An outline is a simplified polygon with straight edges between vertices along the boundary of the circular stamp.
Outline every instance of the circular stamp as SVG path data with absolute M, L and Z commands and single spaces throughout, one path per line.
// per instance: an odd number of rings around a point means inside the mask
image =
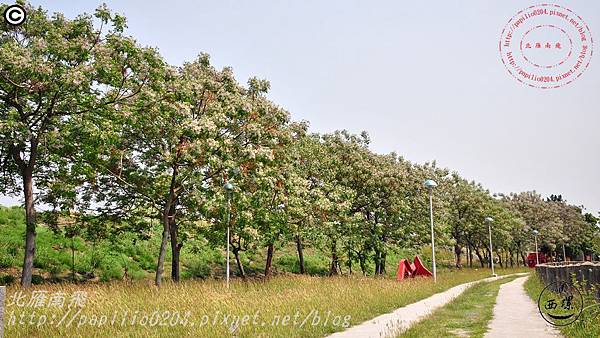
M 584 306 L 584 302 L 582 294 L 573 284 L 561 281 L 548 284 L 542 291 L 538 299 L 538 309 L 542 317 L 549 323 L 555 326 L 565 326 L 574 323 L 579 317 L 583 311 Z
M 502 31 L 499 46 L 502 61 L 509 73 L 518 81 L 531 87 L 545 89 L 558 88 L 569 84 L 581 76 L 589 66 L 593 53 L 593 39 L 588 26 L 581 17 L 569 9 L 555 4 L 540 4 L 523 9 L 510 19 Z

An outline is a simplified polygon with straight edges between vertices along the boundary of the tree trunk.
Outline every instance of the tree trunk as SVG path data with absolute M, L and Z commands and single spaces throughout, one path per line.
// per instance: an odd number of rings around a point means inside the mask
M 169 229 L 171 246 L 172 256 L 171 262 L 172 267 L 171 272 L 171 277 L 173 281 L 178 282 L 180 281 L 180 252 L 183 244 L 178 242 L 178 225 L 176 221 L 175 214 L 175 203 L 173 203 L 170 210 L 170 218 L 169 220 L 170 224 Z
M 523 266 L 527 266 L 525 254 L 524 256 L 523 252 L 520 251 L 519 253 L 522 259 Z
M 71 248 L 72 258 L 71 262 L 72 276 L 72 282 L 76 281 L 75 280 L 75 253 L 74 240 L 74 236 L 71 236 Z
M 331 261 L 329 274 L 330 276 L 339 274 L 338 267 L 337 245 L 337 244 L 335 240 L 332 241 L 331 250 Z
M 502 256 L 502 253 L 499 253 L 497 254 L 498 258 L 498 262 L 501 268 L 504 268 Z
M 379 273 L 380 275 L 384 275 L 386 271 L 386 266 L 387 252 L 385 250 L 380 253 L 380 269 Z
M 456 256 L 456 264 L 455 264 L 457 268 L 461 269 L 462 267 L 461 255 L 462 253 L 462 247 L 460 244 L 456 243 L 454 247 L 454 252 Z
M 239 253 L 239 249 L 235 249 L 236 248 L 232 249 L 232 251 L 234 254 L 240 275 L 241 278 L 245 279 L 246 277 L 245 271 Z
M 265 277 L 270 277 L 272 273 L 272 262 L 274 250 L 274 244 L 270 243 L 267 248 L 267 254 L 265 268 L 264 273 Z
M 367 273 L 366 268 L 366 258 L 364 254 L 358 254 L 359 262 L 362 274 L 363 274 L 365 277 Z
M 349 249 L 348 255 L 348 259 L 347 263 L 349 270 L 349 274 L 352 275 L 353 273 L 352 266 L 353 260 L 351 251 Z
M 487 267 L 490 268 L 491 268 L 491 254 L 489 248 L 486 248 L 484 254 L 487 263 Z
M 475 249 L 475 253 L 479 260 L 481 267 L 482 269 L 484 266 L 484 261 L 482 256 L 481 255 L 481 254 L 477 248 Z
M 296 237 L 296 246 L 298 254 L 300 275 L 301 274 L 305 274 L 305 266 L 303 252 L 303 246 L 300 235 L 298 234 Z
M 469 267 L 472 268 L 473 266 L 473 254 L 472 249 L 470 244 L 468 244 L 467 249 L 467 255 Z
M 375 268 L 374 274 L 376 277 L 379 273 L 380 269 L 380 255 L 379 251 L 375 250 L 374 260 Z
M 166 255 L 167 243 L 169 239 L 170 229 L 169 213 L 171 202 L 169 199 L 163 211 L 162 221 L 163 223 L 163 229 L 160 249 L 158 259 L 156 272 L 155 279 L 155 285 L 159 287 L 161 286 L 162 279 L 162 275 L 164 270 L 164 263 Z
M 381 238 L 382 249 L 379 254 L 379 275 L 384 275 L 386 271 L 387 248 L 387 238 L 386 233 L 384 233 Z
M 36 248 L 35 249 L 36 229 L 36 214 L 34 206 L 33 185 L 33 171 L 31 167 L 27 167 L 22 170 L 22 174 L 24 193 L 26 220 L 25 247 L 24 260 L 23 264 L 21 281 L 21 285 L 26 288 L 31 286 L 33 270 L 33 264 Z
M 175 190 L 176 180 L 178 173 L 177 167 L 178 166 L 174 165 L 170 185 L 169 191 L 169 195 L 166 201 L 162 214 L 163 230 L 160 249 L 158 258 L 156 274 L 155 279 L 155 285 L 160 287 L 162 279 L 162 275 L 164 271 L 164 263 L 166 255 L 167 245 L 168 239 L 169 241 L 171 218 L 172 218 L 174 222 L 175 215 L 171 215 L 172 204 L 174 204 L 176 200 L 176 194 Z

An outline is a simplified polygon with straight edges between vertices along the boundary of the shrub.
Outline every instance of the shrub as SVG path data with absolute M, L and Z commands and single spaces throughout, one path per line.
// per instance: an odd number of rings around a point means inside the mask
M 139 269 L 134 269 L 129 271 L 129 276 L 134 280 L 138 280 L 142 279 L 146 277 L 146 273 L 144 270 L 137 268 Z
M 32 276 L 32 284 L 36 285 L 43 284 L 44 282 L 44 278 L 40 275 L 35 274 L 33 275 Z
M 328 266 L 328 262 L 323 259 L 323 256 L 315 255 L 305 255 L 304 260 L 306 273 L 312 275 L 325 275 L 329 273 Z M 288 272 L 296 273 L 300 273 L 300 269 L 298 257 L 294 255 L 290 254 L 285 254 L 275 259 L 275 263 L 280 270 Z
M 14 256 L 4 254 L 0 254 L 0 268 L 8 268 L 17 266 L 18 264 Z
M 117 265 L 109 265 L 105 268 L 102 271 L 100 275 L 100 280 L 104 282 L 111 281 L 109 280 L 116 279 L 122 279 L 123 277 L 123 270 L 120 264 L 115 264 Z
M 185 277 L 200 278 L 208 278 L 211 274 L 211 268 L 210 263 L 200 257 L 186 264 L 186 268 L 184 275 Z
M 0 285 L 9 285 L 14 283 L 16 279 L 14 276 L 10 275 L 2 275 L 4 276 L 0 276 Z

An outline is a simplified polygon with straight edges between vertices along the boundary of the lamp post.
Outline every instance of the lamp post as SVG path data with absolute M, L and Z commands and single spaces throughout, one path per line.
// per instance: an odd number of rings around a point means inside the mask
M 226 182 L 223 188 L 225 189 L 227 196 L 227 242 L 226 265 L 226 285 L 229 289 L 230 271 L 230 232 L 231 210 L 231 197 L 234 187 L 230 182 Z
M 429 193 L 430 215 L 431 237 L 432 259 L 432 268 L 433 272 L 434 284 L 437 280 L 436 270 L 435 253 L 435 245 L 434 234 L 433 211 L 433 206 L 432 202 L 433 188 L 437 187 L 437 183 L 430 179 L 426 179 L 423 184 L 427 188 Z
M 535 243 L 536 257 L 536 266 L 539 265 L 539 254 L 538 250 L 537 237 L 539 233 L 539 231 L 535 230 L 533 230 Z
M 492 221 L 493 223 L 493 218 L 488 216 L 488 217 L 485 218 L 485 220 L 488 225 L 489 237 L 490 257 L 491 266 L 492 276 L 496 277 L 497 275 L 495 274 L 494 267 L 493 247 L 492 245 L 491 226 Z
M 567 239 L 568 238 L 564 237 L 561 240 L 562 248 L 563 258 L 563 262 L 566 262 L 566 258 L 565 243 Z

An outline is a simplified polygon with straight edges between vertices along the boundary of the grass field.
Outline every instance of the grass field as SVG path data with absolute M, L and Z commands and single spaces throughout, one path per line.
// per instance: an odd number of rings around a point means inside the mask
M 398 284 L 393 278 L 398 260 L 418 254 L 428 265 L 430 254 L 427 246 L 420 249 L 399 249 L 387 255 L 387 277 L 364 277 L 359 273 L 348 276 L 348 267 L 344 266 L 344 277 L 327 278 L 329 256 L 309 246 L 304 250 L 308 276 L 294 275 L 298 272 L 297 257 L 293 245 L 276 248 L 273 265 L 275 277 L 265 280 L 261 278 L 264 261 L 264 250 L 245 252 L 242 259 L 250 278 L 245 282 L 235 277 L 229 290 L 224 288 L 224 255 L 222 249 L 209 247 L 200 239 L 187 242 L 182 253 L 182 282 L 178 284 L 169 282 L 170 264 L 166 264 L 165 283 L 159 292 L 152 284 L 156 251 L 159 245 L 156 235 L 144 239 L 133 233 L 126 233 L 92 242 L 79 237 L 71 239 L 42 225 L 38 227 L 37 252 L 34 264 L 34 287 L 24 292 L 18 287 L 24 230 L 23 209 L 0 207 L 0 285 L 8 285 L 7 306 L 5 313 L 6 337 L 58 337 L 62 336 L 101 337 L 192 336 L 286 336 L 319 337 L 359 323 L 462 283 L 490 276 L 488 269 L 452 269 L 453 255 L 450 249 L 440 248 L 438 252 L 438 283 L 434 285 L 430 279 L 408 280 Z M 86 296 L 86 304 L 68 306 L 80 291 Z M 70 283 L 73 253 L 76 283 Z M 511 273 L 524 270 L 505 269 L 499 273 Z M 366 269 L 372 274 L 373 267 L 370 261 Z M 128 271 L 129 279 L 123 279 L 124 271 Z
M 110 281 L 122 279 L 126 270 L 130 279 L 141 280 L 152 278 L 156 267 L 156 258 L 160 244 L 160 225 L 156 221 L 156 226 L 148 240 L 140 238 L 139 234 L 127 232 L 94 241 L 85 241 L 80 237 L 68 238 L 61 232 L 55 232 L 41 224 L 37 227 L 36 254 L 34 262 L 34 283 L 71 281 L 73 266 L 73 254 L 76 281 Z M 23 259 L 23 248 L 25 226 L 23 209 L 19 207 L 0 207 L 0 285 L 17 282 L 20 275 L 20 270 Z M 222 248 L 210 247 L 201 237 L 185 242 L 181 255 L 182 279 L 198 279 L 223 278 L 224 274 L 225 256 Z M 299 273 L 299 268 L 297 255 L 294 244 L 275 248 L 273 263 L 274 273 Z M 306 272 L 310 275 L 327 275 L 330 259 L 328 255 L 307 245 L 304 253 Z M 397 263 L 403 258 L 411 258 L 417 253 L 427 265 L 430 261 L 431 253 L 430 247 L 424 247 L 419 250 L 402 248 L 390 251 L 387 256 L 387 276 L 395 276 Z M 245 268 L 249 276 L 263 275 L 266 248 L 258 248 L 240 254 Z M 438 269 L 442 270 L 450 267 L 454 264 L 453 251 L 440 248 L 437 253 Z M 370 261 L 366 263 L 368 273 L 373 275 L 374 263 Z M 165 278 L 170 275 L 170 264 L 165 264 Z M 348 266 L 342 265 L 343 272 L 348 274 Z M 170 246 L 165 260 L 170 261 Z M 237 273 L 237 268 L 233 266 L 233 275 Z M 358 270 L 359 266 L 353 266 L 354 271 Z
M 295 336 L 318 337 L 340 330 L 349 325 L 354 325 L 378 315 L 419 300 L 459 284 L 489 276 L 489 270 L 465 270 L 439 274 L 437 285 L 430 279 L 416 279 L 399 282 L 389 278 L 355 277 L 338 277 L 278 276 L 266 281 L 243 282 L 238 279 L 232 283 L 230 290 L 225 289 L 222 281 L 212 280 L 191 280 L 176 284 L 167 282 L 159 291 L 145 281 L 100 283 L 96 284 L 55 284 L 39 285 L 25 292 L 17 287 L 9 287 L 5 317 L 7 337 L 53 337 L 66 336 L 97 337 L 198 336 L 215 337 L 236 335 L 242 337 L 256 336 L 283 337 Z M 79 291 L 87 292 L 87 300 L 81 308 L 74 303 L 70 311 L 68 306 Z M 50 300 L 58 294 L 63 295 L 65 299 L 64 307 L 50 306 Z M 40 298 L 40 291 L 45 292 L 43 306 L 30 301 Z M 504 269 L 498 273 L 513 273 L 517 269 Z
M 561 333 L 567 337 L 578 338 L 596 338 L 600 337 L 600 307 L 598 302 L 594 298 L 593 293 L 589 293 L 583 292 L 584 300 L 584 307 L 590 307 L 583 311 L 577 321 L 571 324 L 559 327 Z M 542 280 L 535 274 L 532 274 L 525 284 L 525 288 L 528 294 L 536 304 L 544 287 Z M 583 290 L 583 288 L 578 289 Z
M 499 290 L 501 284 L 509 282 L 517 277 L 508 277 L 497 281 L 480 283 L 467 290 L 461 295 L 444 307 L 432 313 L 429 317 L 415 325 L 398 337 L 405 338 L 438 337 L 483 337 L 487 329 L 488 322 L 492 319 L 493 310 Z

